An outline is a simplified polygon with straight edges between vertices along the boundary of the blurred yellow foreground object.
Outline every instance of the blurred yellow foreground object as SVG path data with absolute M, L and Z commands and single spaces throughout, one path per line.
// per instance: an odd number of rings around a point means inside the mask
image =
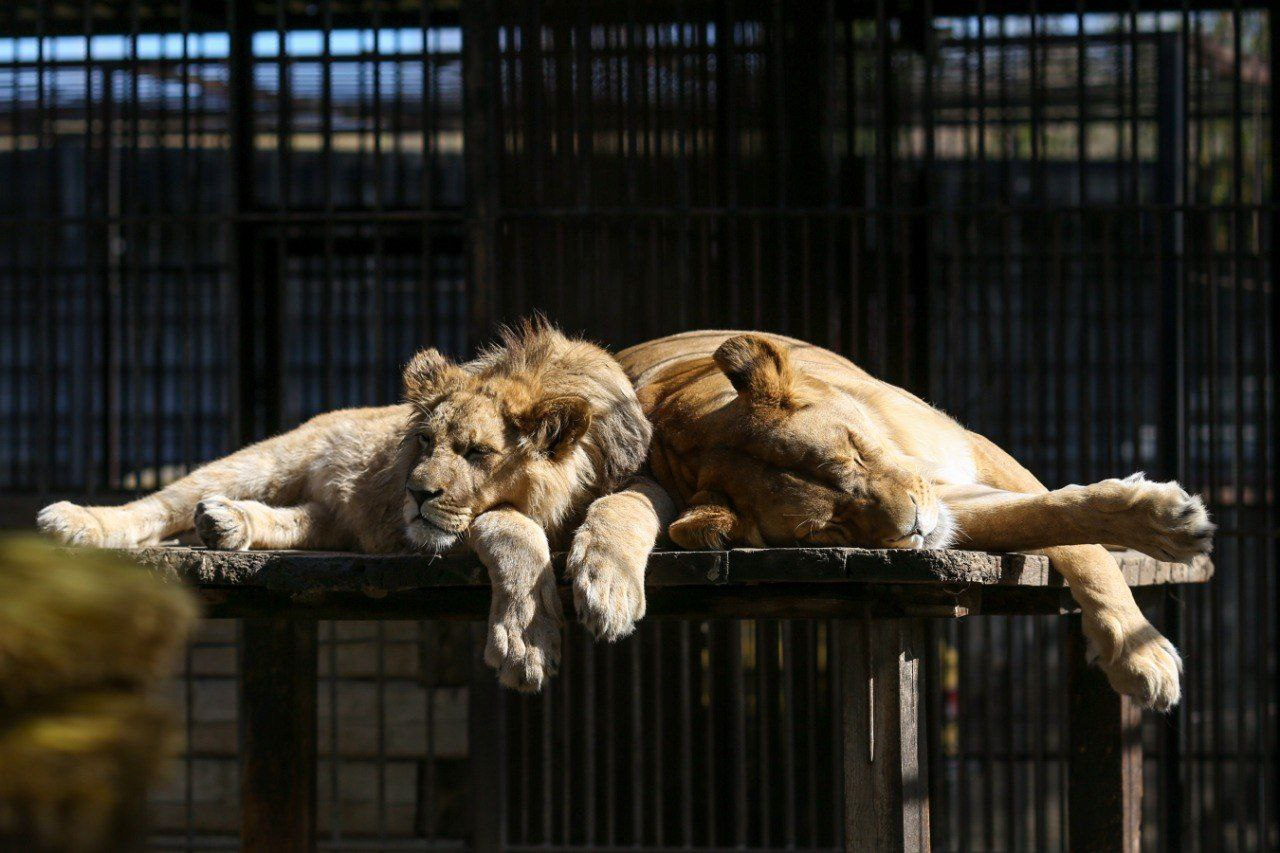
M 105 552 L 69 551 L 34 538 L 0 538 L 0 849 L 64 851 L 128 850 L 141 846 L 146 791 L 175 746 L 172 713 L 153 695 L 152 686 L 168 675 L 198 612 L 193 595 Z

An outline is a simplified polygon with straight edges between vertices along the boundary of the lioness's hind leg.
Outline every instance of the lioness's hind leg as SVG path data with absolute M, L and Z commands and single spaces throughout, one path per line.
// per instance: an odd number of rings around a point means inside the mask
M 661 486 L 649 478 L 637 478 L 625 489 L 599 498 L 590 506 L 586 518 L 575 534 L 567 560 L 566 572 L 573 586 L 575 607 L 580 620 L 597 638 L 611 642 L 630 635 L 646 610 L 644 576 L 648 558 L 659 533 L 674 515 L 674 504 Z
M 275 549 L 317 549 L 342 547 L 344 543 L 331 512 L 322 505 L 314 502 L 292 507 L 274 507 L 252 500 L 232 500 L 222 496 L 211 496 L 199 501 L 194 511 L 194 525 L 198 535 L 208 548 L 222 550 Z

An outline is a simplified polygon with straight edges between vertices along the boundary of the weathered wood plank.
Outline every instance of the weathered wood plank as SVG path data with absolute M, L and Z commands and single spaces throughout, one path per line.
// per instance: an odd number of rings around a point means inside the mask
M 845 848 L 851 850 L 904 851 L 929 851 L 930 839 L 927 764 L 919 703 L 924 682 L 923 661 L 925 629 L 920 619 L 853 619 L 840 622 L 840 661 L 842 682 L 845 818 Z
M 718 584 L 755 584 L 812 582 L 879 584 L 971 584 L 1028 587 L 1060 587 L 1065 584 L 1043 556 L 962 551 L 877 550 L 844 548 L 784 548 L 719 551 L 658 551 L 651 556 L 645 582 L 652 587 Z M 292 551 L 216 551 L 178 546 L 133 549 L 123 553 L 166 577 L 205 586 L 258 587 L 293 593 L 322 591 L 380 593 L 419 588 L 488 585 L 487 574 L 472 556 L 379 555 Z M 1163 563 L 1133 552 L 1118 552 L 1116 558 L 1130 585 L 1204 582 L 1213 576 L 1212 562 L 1201 557 L 1190 565 Z M 563 555 L 556 555 L 557 566 L 563 569 Z
M 1143 752 L 1141 740 L 1141 711 L 1134 701 L 1113 691 L 1101 670 L 1089 664 L 1079 615 L 1068 620 L 1069 783 L 1068 787 L 1069 849 L 1091 853 L 1136 853 L 1141 849 L 1141 816 L 1143 792 Z
M 979 613 L 1071 613 L 1076 608 L 1062 580 L 1041 556 L 973 552 L 795 548 L 718 551 L 665 551 L 652 554 L 646 578 L 649 615 L 659 618 L 820 618 L 920 616 L 954 618 Z M 371 555 L 317 552 L 231 552 L 168 546 L 133 550 L 126 553 L 164 577 L 197 585 L 212 617 L 293 616 L 338 619 L 421 618 L 484 619 L 488 605 L 488 575 L 471 556 Z M 1191 583 L 1209 580 L 1214 569 L 1207 559 L 1188 566 L 1158 563 L 1142 555 L 1118 554 L 1117 558 L 1130 583 Z M 561 587 L 566 607 L 571 606 L 569 590 Z M 563 555 L 556 555 L 557 564 L 563 571 Z
M 241 793 L 242 797 L 241 845 L 244 851 L 267 853 L 306 853 L 315 849 L 316 775 L 317 622 L 305 619 L 257 618 L 244 620 L 240 672 L 242 755 Z

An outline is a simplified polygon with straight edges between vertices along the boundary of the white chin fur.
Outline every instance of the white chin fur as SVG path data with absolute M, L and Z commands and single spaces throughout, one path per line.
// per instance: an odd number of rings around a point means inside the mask
M 460 534 L 446 531 L 420 518 L 408 523 L 406 527 L 406 537 L 413 546 L 436 553 L 444 553 L 453 547 L 460 540 Z
M 949 547 L 955 539 L 957 531 L 953 514 L 945 504 L 940 504 L 938 510 L 938 518 L 937 523 L 933 530 L 925 537 L 923 545 L 924 549 L 943 549 Z

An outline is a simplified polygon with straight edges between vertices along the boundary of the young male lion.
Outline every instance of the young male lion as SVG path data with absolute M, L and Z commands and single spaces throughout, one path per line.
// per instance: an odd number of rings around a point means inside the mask
M 61 501 L 40 511 L 40 529 L 70 544 L 121 548 L 153 543 L 194 527 L 208 547 L 228 549 L 357 549 L 372 553 L 411 550 L 442 552 L 468 542 L 489 571 L 493 588 L 486 657 L 506 686 L 536 691 L 558 665 L 562 616 L 549 555 L 594 497 L 612 491 L 642 464 L 651 433 L 629 381 L 612 357 L 594 345 L 569 338 L 538 321 L 504 333 L 500 344 L 458 366 L 431 348 L 417 353 L 403 372 L 405 404 L 337 411 L 316 417 L 297 428 L 206 465 L 156 493 L 120 507 L 84 507 Z
M 1213 528 L 1200 501 L 1174 483 L 1154 483 L 1135 477 L 1049 491 L 1007 453 L 900 388 L 881 382 L 831 351 L 778 335 L 705 330 L 639 344 L 618 354 L 655 429 L 648 466 L 654 478 L 595 501 L 574 541 L 569 562 L 579 609 L 589 605 L 596 634 L 609 640 L 629 633 L 644 612 L 643 579 L 645 556 L 663 526 L 682 548 L 721 548 L 728 544 L 784 546 L 801 544 L 917 548 L 959 547 L 986 550 L 1040 550 L 1066 579 L 1083 613 L 1085 632 L 1114 688 L 1156 709 L 1166 710 L 1179 700 L 1180 659 L 1174 647 L 1144 619 L 1115 562 L 1098 543 L 1130 547 L 1164 560 L 1182 561 L 1209 550 Z M 614 594 L 610 603 L 595 600 L 605 590 Z

